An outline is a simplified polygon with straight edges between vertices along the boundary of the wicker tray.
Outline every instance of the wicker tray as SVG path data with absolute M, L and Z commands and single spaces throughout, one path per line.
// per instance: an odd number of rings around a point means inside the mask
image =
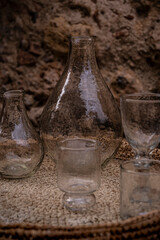
M 132 157 L 133 153 L 127 143 L 124 140 L 114 160 L 110 161 L 108 165 L 102 169 L 102 181 L 100 189 L 96 193 L 97 204 L 90 210 L 82 213 L 74 213 L 69 211 L 64 208 L 61 201 L 63 193 L 57 188 L 56 177 L 56 167 L 54 163 L 46 157 L 43 162 L 38 172 L 31 178 L 20 180 L 0 180 L 0 190 L 1 194 L 0 203 L 0 239 L 156 239 L 160 239 L 160 211 L 151 212 L 143 216 L 139 217 L 131 218 L 125 221 L 121 221 L 119 214 L 119 166 L 120 162 Z M 158 149 L 154 151 L 153 157 L 156 159 L 160 159 L 160 152 Z

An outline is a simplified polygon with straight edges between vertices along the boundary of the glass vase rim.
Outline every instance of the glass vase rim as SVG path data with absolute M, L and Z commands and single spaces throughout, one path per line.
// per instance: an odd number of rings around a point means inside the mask
M 9 97 L 15 97 L 20 96 L 24 96 L 24 90 L 7 90 L 9 91 L 4 92 L 3 96 L 8 98 Z
M 144 92 L 139 92 L 141 93 L 137 93 L 125 94 L 120 97 L 121 102 L 122 101 L 133 102 L 137 103 L 136 102 L 146 103 L 145 102 L 147 103 L 152 102 L 152 103 L 156 102 L 160 102 L 160 93 L 156 93 Z M 151 97 L 155 97 L 155 99 L 148 99 L 146 98 L 151 96 Z M 136 99 L 139 97 L 144 97 L 144 99 Z
M 128 160 L 120 164 L 120 167 L 121 171 L 125 172 L 126 173 L 130 173 L 134 175 L 160 175 L 160 171 L 154 172 L 150 171 L 150 165 L 148 164 L 154 163 L 159 165 L 160 167 L 160 162 L 159 160 L 151 159 L 143 159 L 139 160 L 135 159 L 130 159 L 132 160 Z M 137 167 L 137 170 L 139 169 L 140 170 L 149 170 L 148 172 L 142 171 L 143 172 L 138 171 L 136 171 L 136 165 L 135 165 L 137 162 L 137 166 L 139 166 L 140 167 L 140 164 L 143 163 L 144 163 L 143 168 L 140 168 Z M 129 166 L 130 166 L 130 169 L 126 167 Z M 131 168 L 131 167 L 133 168 L 134 167 L 133 171 Z
M 80 138 L 76 137 L 78 138 L 74 138 L 66 139 L 62 140 L 57 143 L 58 148 L 62 150 L 78 151 L 96 150 L 98 149 L 98 142 L 96 140 L 88 138 Z M 71 141 L 78 141 L 76 140 L 80 141 L 84 141 L 85 142 L 91 143 L 91 145 L 86 147 L 69 147 L 63 146 L 63 143 Z

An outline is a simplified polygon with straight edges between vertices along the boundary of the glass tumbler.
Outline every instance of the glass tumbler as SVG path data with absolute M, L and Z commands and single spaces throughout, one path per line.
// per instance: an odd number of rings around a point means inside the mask
M 141 164 L 139 166 L 136 162 L 139 160 L 133 160 L 127 161 L 121 164 L 121 169 L 120 190 L 120 215 L 122 219 L 126 219 L 126 218 L 144 214 L 150 211 L 160 209 L 160 161 L 154 160 L 144 159 L 146 160 L 141 160 Z
M 74 139 L 68 139 L 58 142 L 59 153 L 59 157 L 57 162 L 58 182 L 58 187 L 65 193 L 63 197 L 63 202 L 65 207 L 73 211 L 82 211 L 87 209 L 93 206 L 96 203 L 95 196 L 93 193 L 95 191 L 99 188 L 100 184 L 100 174 L 101 168 L 100 159 L 99 148 L 95 140 L 85 139 L 81 139 L 78 138 Z

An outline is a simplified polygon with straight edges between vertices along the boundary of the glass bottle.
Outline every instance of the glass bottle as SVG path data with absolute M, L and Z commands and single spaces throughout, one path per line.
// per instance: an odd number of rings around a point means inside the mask
M 101 163 L 109 162 L 108 161 L 116 151 L 120 143 L 122 132 L 120 113 L 115 101 L 106 83 L 103 79 L 101 75 L 96 62 L 94 46 L 94 38 L 90 37 L 72 37 L 71 40 L 69 58 L 65 69 L 60 79 L 48 100 L 42 114 L 41 123 L 41 134 L 43 138 L 46 150 L 51 157 L 56 161 L 57 159 L 57 150 L 56 145 L 57 141 L 67 138 L 73 138 L 73 137 L 94 139 L 100 142 L 99 143 L 101 148 Z
M 24 92 L 21 90 L 12 90 L 4 93 L 3 98 L 3 104 L 1 117 L 0 122 L 0 176 L 7 178 L 19 178 L 28 177 L 35 173 L 42 161 L 44 155 L 42 143 L 38 134 L 34 129 L 28 118 L 25 108 L 24 103 Z

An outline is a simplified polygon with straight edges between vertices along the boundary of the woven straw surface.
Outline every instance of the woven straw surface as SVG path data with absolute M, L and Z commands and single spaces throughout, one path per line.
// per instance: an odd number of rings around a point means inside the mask
M 37 173 L 31 178 L 20 180 L 10 180 L 0 179 L 0 238 L 7 239 L 12 236 L 15 239 L 44 239 L 51 239 L 54 235 L 54 239 L 123 239 L 121 233 L 123 233 L 124 239 L 160 239 L 158 236 L 160 233 L 160 212 L 156 211 L 145 216 L 122 221 L 119 216 L 119 168 L 120 162 L 132 158 L 133 154 L 127 143 L 123 141 L 115 158 L 106 166 L 102 169 L 101 188 L 95 193 L 97 201 L 96 205 L 92 209 L 82 213 L 73 213 L 64 208 L 61 200 L 63 193 L 57 188 L 56 177 L 56 167 L 53 161 L 52 161 L 46 157 Z M 156 159 L 160 159 L 160 150 L 155 150 L 152 156 Z

